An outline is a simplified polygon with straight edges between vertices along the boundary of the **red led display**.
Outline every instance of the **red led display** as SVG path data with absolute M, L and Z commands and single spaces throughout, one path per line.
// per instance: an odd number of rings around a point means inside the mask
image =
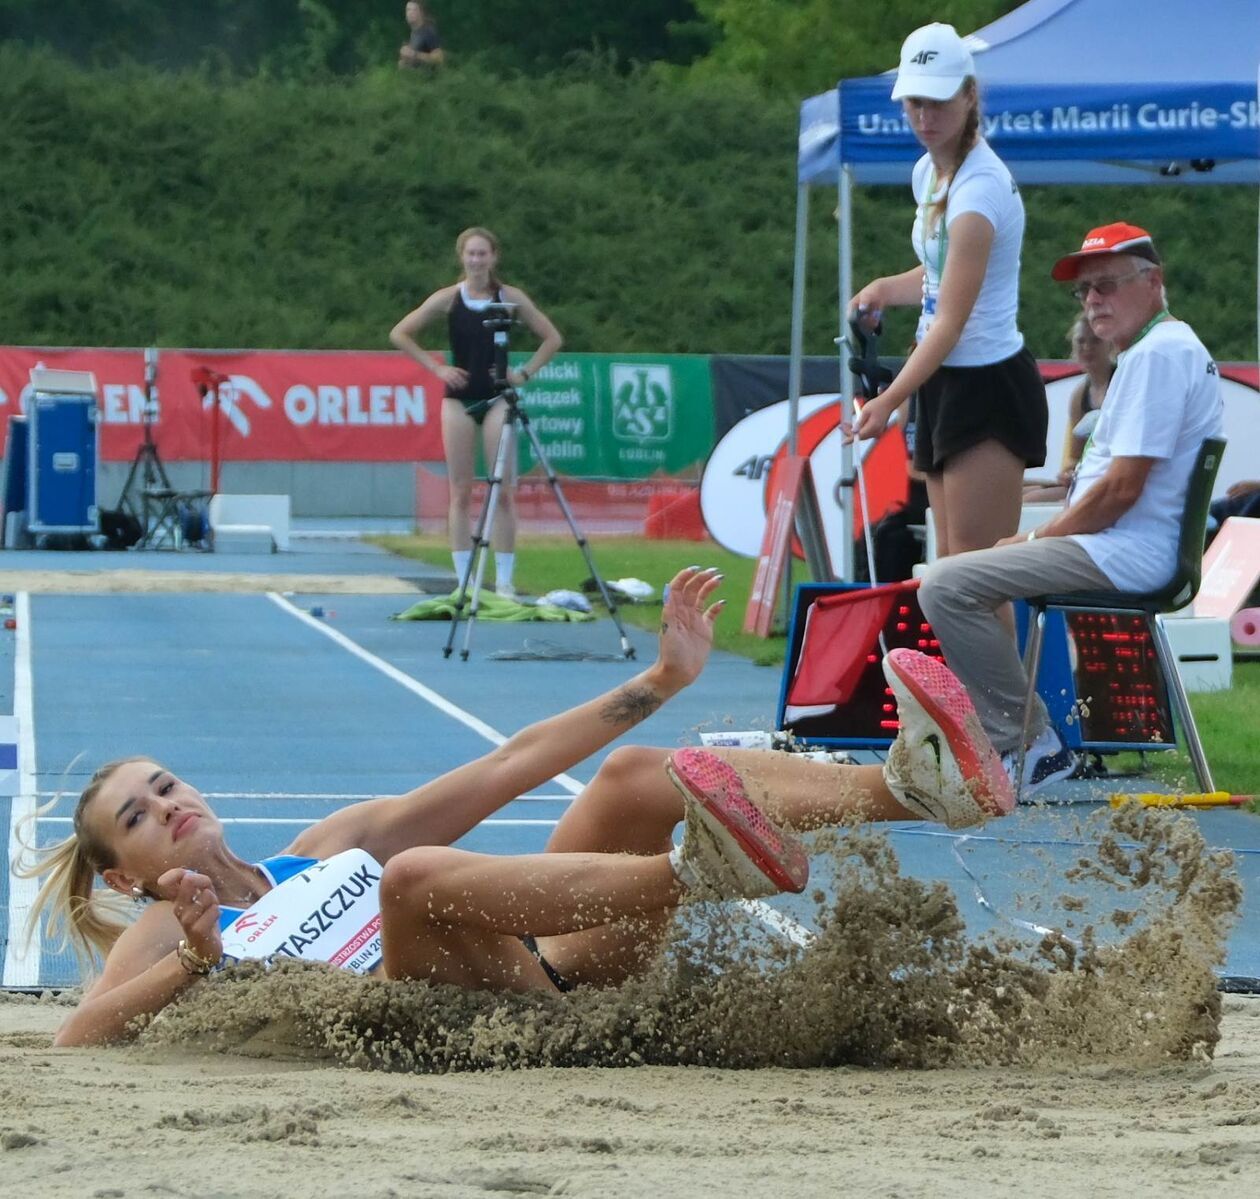
M 882 652 L 876 631 L 865 645 L 846 646 L 844 655 L 861 654 L 864 668 L 844 703 L 807 705 L 828 710 L 793 716 L 793 704 L 784 704 L 780 725 L 802 740 L 878 746 L 890 743 L 899 729 L 894 698 L 882 672 Z M 937 639 L 919 607 L 916 594 L 910 591 L 894 602 L 883 629 L 888 648 L 909 647 L 935 657 L 942 657 Z M 834 585 L 805 585 L 797 589 L 797 611 L 787 657 L 790 680 L 802 648 L 805 609 L 816 599 L 850 589 Z
M 1171 744 L 1174 740 L 1168 697 L 1151 636 L 1143 616 L 1127 613 L 1072 611 L 1065 613 L 1074 657 L 1074 682 L 1083 743 Z
M 1052 612 L 1043 653 L 1039 685 L 1053 718 L 1073 746 L 1096 749 L 1169 747 L 1175 743 L 1167 692 L 1145 619 L 1132 613 L 1064 612 L 1068 632 L 1066 648 L 1062 624 Z M 888 746 L 899 729 L 894 698 L 884 679 L 877 631 L 852 620 L 842 625 L 839 636 L 805 618 L 815 600 L 855 589 L 841 584 L 807 584 L 797 588 L 779 714 L 779 726 L 806 742 L 872 747 Z M 883 630 L 888 648 L 904 646 L 941 658 L 938 640 L 917 604 L 917 593 L 909 592 L 894 600 Z M 834 694 L 812 697 L 796 686 L 807 624 L 811 624 L 808 650 L 816 664 L 822 654 L 835 659 L 831 674 L 822 670 L 823 679 L 838 678 L 858 654 L 862 666 L 852 687 L 838 703 Z M 858 627 L 867 638 L 864 644 L 852 644 Z

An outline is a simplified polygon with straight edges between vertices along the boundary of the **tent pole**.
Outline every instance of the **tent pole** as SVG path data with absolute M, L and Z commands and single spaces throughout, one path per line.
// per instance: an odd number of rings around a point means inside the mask
M 798 453 L 799 406 L 802 387 L 803 359 L 803 329 L 805 308 L 809 202 L 809 184 L 801 183 L 798 188 L 789 374 L 789 424 L 788 453 L 794 458 Z M 808 474 L 803 480 L 795 511 L 795 521 L 810 577 L 817 582 L 832 578 L 832 570 L 826 548 L 812 476 Z M 793 592 L 792 570 L 793 562 L 789 553 L 783 574 L 784 610 L 790 611 Z
M 791 318 L 789 375 L 789 423 L 788 452 L 794 456 L 797 451 L 798 429 L 802 374 L 804 306 L 805 302 L 808 216 L 809 208 L 809 185 L 801 182 L 798 186 L 796 214 L 793 290 Z
M 839 300 L 837 349 L 840 377 L 842 418 L 851 421 L 854 415 L 852 375 L 847 366 L 846 344 L 848 307 L 852 294 L 852 194 L 853 180 L 851 167 L 841 164 L 838 185 L 838 290 Z M 854 541 L 852 533 L 854 515 L 853 492 L 855 445 L 850 444 L 841 446 L 841 470 L 835 498 L 840 511 L 841 544 L 833 550 L 833 559 L 838 569 L 838 577 L 845 582 L 854 582 Z M 836 550 L 840 558 L 836 562 Z

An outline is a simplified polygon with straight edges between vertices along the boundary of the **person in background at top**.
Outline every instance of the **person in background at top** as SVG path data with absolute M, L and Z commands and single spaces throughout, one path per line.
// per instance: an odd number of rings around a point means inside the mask
M 850 312 L 873 329 L 890 306 L 921 306 L 914 351 L 882 395 L 865 403 L 849 430 L 858 440 L 879 436 L 898 407 L 918 392 L 914 465 L 926 477 L 939 557 L 989 547 L 1018 528 L 1025 468 L 1044 464 L 1048 415 L 1044 383 L 1017 325 L 1018 284 L 1025 219 L 1021 196 L 1009 171 L 980 134 L 980 106 L 972 55 L 952 26 L 932 23 L 913 32 L 904 43 L 892 98 L 902 102 L 906 118 L 926 152 L 914 166 L 912 184 L 917 209 L 911 239 L 920 264 L 902 274 L 874 279 L 853 296 Z
M 400 47 L 398 65 L 400 69 L 432 69 L 442 65 L 445 57 L 435 22 L 418 0 L 409 0 L 405 7 L 405 19 L 411 31 L 408 42 Z

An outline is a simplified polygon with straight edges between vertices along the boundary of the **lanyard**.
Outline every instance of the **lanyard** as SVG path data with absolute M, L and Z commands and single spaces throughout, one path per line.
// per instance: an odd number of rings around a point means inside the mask
M 1165 307 L 1153 316 L 1142 328 L 1127 348 L 1126 346 L 1126 351 L 1131 348 L 1139 342 L 1159 323 L 1166 318 L 1170 316 L 1169 310 Z
M 923 242 L 925 267 L 927 263 L 929 234 L 929 207 L 933 200 L 937 182 L 936 168 L 933 167 L 928 183 L 926 198 L 920 206 L 920 216 Z M 938 242 L 937 268 L 938 288 L 943 275 L 943 269 L 948 249 L 948 231 L 946 223 L 946 214 L 942 213 L 939 221 L 937 238 Z M 927 294 L 927 278 L 925 273 L 924 284 L 924 293 Z

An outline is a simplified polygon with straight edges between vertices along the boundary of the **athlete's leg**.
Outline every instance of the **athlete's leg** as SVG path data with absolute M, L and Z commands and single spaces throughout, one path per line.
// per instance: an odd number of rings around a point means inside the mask
M 669 850 L 674 830 L 684 816 L 683 798 L 664 770 L 670 751 L 661 748 L 621 747 L 609 754 L 589 786 L 579 795 L 561 819 L 547 846 L 547 852 L 582 852 L 656 854 Z M 918 819 L 918 814 L 900 805 L 884 783 L 881 766 L 847 767 L 774 751 L 712 750 L 738 770 L 755 802 L 774 820 L 802 829 L 833 825 L 854 818 L 890 820 Z M 567 980 L 598 985 L 617 984 L 643 967 L 655 955 L 672 916 L 669 908 L 542 942 L 545 955 Z
M 470 513 L 475 466 L 477 426 L 460 401 L 446 397 L 442 402 L 441 417 L 443 442 L 448 475 L 449 502 L 448 511 L 448 531 L 450 547 L 455 551 L 468 551 L 471 547 L 471 526 Z
M 531 933 L 541 940 L 675 907 L 684 892 L 666 855 L 547 854 L 506 857 L 471 853 L 446 847 L 418 847 L 393 856 L 384 868 L 380 890 L 385 971 L 391 978 L 420 978 L 463 985 L 519 989 L 543 985 L 546 975 L 529 967 L 530 955 L 520 952 L 514 938 Z
M 640 748 L 615 751 L 558 826 L 545 855 L 528 859 L 499 859 L 508 873 L 486 885 L 499 888 L 469 914 L 470 892 L 465 882 L 464 900 L 447 909 L 432 901 L 429 906 L 440 924 L 453 921 L 497 932 L 535 932 L 545 954 L 562 975 L 576 982 L 615 982 L 639 967 L 655 951 L 665 920 L 681 891 L 665 853 L 670 833 L 705 776 L 752 798 L 771 819 L 806 829 L 853 819 L 878 820 L 932 818 L 960 828 L 1011 810 L 1010 786 L 960 684 L 942 663 L 909 650 L 896 650 L 884 666 L 897 696 L 904 724 L 887 766 L 849 767 L 765 750 L 679 751 L 675 773 L 688 784 L 689 801 L 668 795 L 677 786 L 664 771 L 666 751 Z M 714 769 L 684 770 L 680 762 L 687 755 L 720 759 L 734 769 L 736 778 Z M 413 850 L 399 857 L 419 865 L 459 851 Z M 458 862 L 485 878 L 495 870 L 475 855 L 460 855 Z M 555 874 L 535 868 L 520 882 L 511 871 L 550 861 L 562 864 Z M 583 842 L 624 853 L 579 854 Z M 651 864 L 655 886 L 668 891 L 645 889 L 644 863 Z M 607 890 L 596 875 L 608 869 Z
M 683 801 L 663 769 L 671 751 L 662 748 L 621 747 L 609 754 L 592 781 L 564 814 L 547 846 L 548 852 L 658 853 L 668 849 L 673 828 L 683 819 Z M 915 818 L 887 789 L 880 765 L 848 766 L 816 761 L 800 755 L 766 751 L 715 748 L 709 751 L 738 770 L 753 800 L 774 820 L 800 830 L 838 824 L 857 817 L 873 820 L 902 820 Z
M 503 479 L 498 496 L 492 538 L 492 548 L 499 552 L 513 552 L 516 540 L 517 522 L 515 501 L 516 481 L 516 429 L 507 425 L 509 410 L 506 401 L 498 400 L 489 408 L 482 425 L 482 444 L 486 462 L 490 468 L 496 462 L 501 437 L 506 428 L 511 441 L 504 467 Z

